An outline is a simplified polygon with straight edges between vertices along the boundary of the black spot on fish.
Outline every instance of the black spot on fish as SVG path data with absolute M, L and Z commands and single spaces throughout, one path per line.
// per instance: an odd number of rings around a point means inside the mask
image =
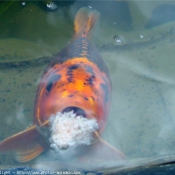
M 53 76 L 49 79 L 49 80 L 46 87 L 47 92 L 50 92 L 54 83 L 60 80 L 61 76 L 62 75 L 57 74 Z
M 94 85 L 95 77 L 93 74 L 92 76 L 90 76 L 87 80 L 88 85 Z
M 69 71 L 72 71 L 79 68 L 79 66 L 80 65 L 76 64 L 74 65 L 73 65 L 69 67 L 68 68 Z
M 104 84 L 100 84 L 100 85 L 102 88 L 104 92 L 105 100 L 106 103 L 109 99 L 109 94 L 108 87 Z
M 88 101 L 88 98 L 86 97 L 83 98 L 87 101 Z
M 72 73 L 74 69 L 75 70 L 79 68 L 79 65 L 75 64 L 76 65 L 69 66 L 67 69 L 68 82 L 73 82 L 73 78 L 74 78 Z
M 92 67 L 88 65 L 87 64 L 86 69 L 87 72 L 92 74 L 93 76 L 94 74 L 94 72 Z

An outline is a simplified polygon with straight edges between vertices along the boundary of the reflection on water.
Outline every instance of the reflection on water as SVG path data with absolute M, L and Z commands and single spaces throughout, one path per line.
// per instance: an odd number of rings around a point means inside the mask
M 174 50 L 175 42 L 174 11 L 175 3 L 171 2 L 166 2 L 166 7 L 163 1 L 151 1 L 152 5 L 149 9 L 147 2 L 140 4 L 139 0 L 126 2 L 122 1 L 101 2 L 95 1 L 77 1 L 65 4 L 56 2 L 58 8 L 53 10 L 46 10 L 44 4 L 39 3 L 27 2 L 23 4 L 17 1 L 12 3 L 8 2 L 0 2 L 0 8 L 6 9 L 0 13 L 1 24 L 0 35 L 0 93 L 1 91 L 0 102 L 1 119 L 0 126 L 0 140 L 19 132 L 32 125 L 34 102 L 38 82 L 43 71 L 48 63 L 51 56 L 55 54 L 71 40 L 73 35 L 73 20 L 76 13 L 80 7 L 89 6 L 99 11 L 101 16 L 97 26 L 92 34 L 91 39 L 97 47 L 108 67 L 111 74 L 113 86 L 112 104 L 107 126 L 103 136 L 105 140 L 124 152 L 129 160 L 140 158 L 155 157 L 164 155 L 175 154 L 174 145 L 175 141 L 174 132 L 175 128 L 174 93 Z M 11 154 L 3 154 L 0 158 L 0 165 L 19 165 Z M 157 21 L 157 15 L 161 13 L 163 6 L 165 8 L 163 11 L 166 18 L 161 21 Z M 26 164 L 34 164 L 48 153 L 46 153 Z M 121 43 L 116 43 L 116 36 L 120 39 Z

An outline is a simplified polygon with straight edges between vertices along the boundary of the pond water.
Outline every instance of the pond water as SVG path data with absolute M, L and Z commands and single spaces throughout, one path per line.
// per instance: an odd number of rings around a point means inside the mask
M 175 53 L 175 1 L 75 1 L 53 1 L 49 2 L 45 1 L 0 1 L 0 67 L 0 109 L 1 113 L 0 118 L 0 141 L 23 130 L 32 125 L 33 117 L 34 101 L 38 84 L 44 70 L 53 55 L 57 53 L 72 40 L 74 32 L 73 24 L 74 18 L 78 10 L 82 7 L 87 7 L 95 9 L 100 12 L 100 17 L 90 37 L 90 39 L 97 48 L 107 65 L 111 75 L 113 87 L 111 108 L 106 127 L 102 137 L 109 143 L 123 152 L 126 156 L 127 160 L 136 160 L 142 158 L 154 158 L 160 156 L 175 155 L 174 143 L 175 145 L 175 83 L 174 79 L 175 75 L 175 61 L 174 57 Z M 34 165 L 40 161 L 44 154 L 29 162 L 23 164 L 16 162 L 12 154 L 2 154 L 0 157 L 0 165 L 5 166 L 12 165 L 16 166 L 25 165 Z M 117 166 L 118 162 L 112 164 Z

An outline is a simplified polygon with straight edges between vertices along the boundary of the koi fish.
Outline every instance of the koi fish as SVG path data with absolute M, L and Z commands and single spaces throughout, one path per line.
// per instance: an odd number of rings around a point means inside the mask
M 78 149 L 79 154 L 86 158 L 92 158 L 96 156 L 99 159 L 110 159 L 118 160 L 125 159 L 124 154 L 103 140 L 100 136 L 103 131 L 107 121 L 111 100 L 111 95 L 112 87 L 110 75 L 107 66 L 98 52 L 88 39 L 88 36 L 99 16 L 98 11 L 91 11 L 90 13 L 88 8 L 81 8 L 75 17 L 74 26 L 75 33 L 73 41 L 60 51 L 52 60 L 44 72 L 38 87 L 35 103 L 33 125 L 27 129 L 6 139 L 0 143 L 0 152 L 13 151 L 16 155 L 17 160 L 20 162 L 26 162 L 33 159 L 44 151 L 50 149 L 50 144 L 49 140 L 50 134 L 50 117 L 57 114 L 59 112 L 63 114 L 72 111 L 77 116 L 82 116 L 87 119 L 94 119 L 97 121 L 98 127 L 93 133 L 93 142 L 88 145 L 81 145 L 81 149 Z

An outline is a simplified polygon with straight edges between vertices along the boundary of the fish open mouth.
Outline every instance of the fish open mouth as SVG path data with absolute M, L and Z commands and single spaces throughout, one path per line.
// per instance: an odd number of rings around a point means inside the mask
M 62 110 L 62 113 L 72 112 L 71 111 L 75 114 L 77 115 L 75 116 L 84 116 L 82 117 L 86 118 L 86 114 L 84 110 L 78 107 L 72 106 L 68 106 L 70 107 L 66 107 L 66 108 Z
M 49 141 L 50 141 L 50 147 L 57 151 L 62 150 L 64 150 L 70 147 L 75 147 L 79 145 L 90 145 L 93 141 L 94 140 L 93 136 L 95 131 L 97 131 L 98 127 L 98 123 L 97 123 L 96 119 L 92 118 L 92 119 L 85 118 L 85 117 L 81 115 L 84 114 L 83 110 L 80 110 L 80 108 L 73 107 L 69 107 L 62 110 L 65 112 L 59 112 L 56 114 L 51 116 L 49 120 L 50 122 L 50 129 L 51 133 Z M 80 116 L 80 112 L 82 113 Z M 75 111 L 72 110 L 74 109 Z

